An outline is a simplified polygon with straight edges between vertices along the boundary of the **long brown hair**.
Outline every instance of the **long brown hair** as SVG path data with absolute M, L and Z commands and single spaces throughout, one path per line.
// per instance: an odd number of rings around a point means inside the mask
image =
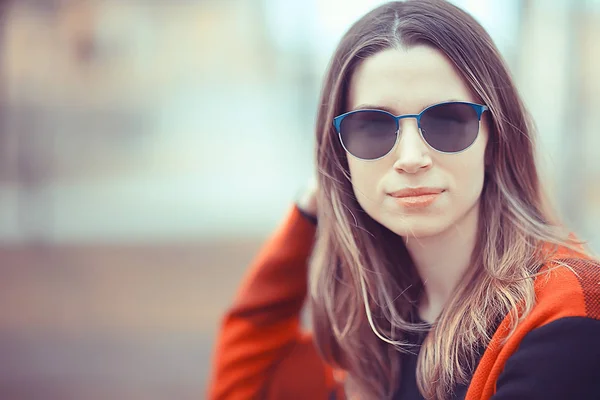
M 334 54 L 324 81 L 316 127 L 318 176 L 320 189 L 318 235 L 311 261 L 310 296 L 316 343 L 326 361 L 349 372 L 351 385 L 348 389 L 363 399 L 390 397 L 398 390 L 401 352 L 415 351 L 404 339 L 407 333 L 422 331 L 427 327 L 412 322 L 419 293 L 423 286 L 402 239 L 369 217 L 359 205 L 353 192 L 345 153 L 332 126 L 333 117 L 345 112 L 349 83 L 353 72 L 362 60 L 385 49 L 409 47 L 424 44 L 438 49 L 452 62 L 470 89 L 489 109 L 488 124 L 490 136 L 486 150 L 486 177 L 480 201 L 478 242 L 473 253 L 471 267 L 424 341 L 418 358 L 417 379 L 419 389 L 426 398 L 446 399 L 457 384 L 465 383 L 472 374 L 477 357 L 477 347 L 488 344 L 498 319 L 514 313 L 512 328 L 532 309 L 535 298 L 532 277 L 545 261 L 539 249 L 541 243 L 571 245 L 547 206 L 541 188 L 535 161 L 534 129 L 501 55 L 484 29 L 467 13 L 443 0 L 410 0 L 405 2 L 391 2 L 376 8 L 356 22 L 343 37 Z

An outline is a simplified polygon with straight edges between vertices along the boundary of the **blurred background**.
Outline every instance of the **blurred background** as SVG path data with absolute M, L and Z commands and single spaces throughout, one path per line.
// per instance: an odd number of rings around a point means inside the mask
M 88 0 L 0 0 L 0 399 L 203 399 L 218 319 L 231 300 L 242 273 L 267 235 L 275 227 L 312 173 L 313 126 L 322 76 L 334 47 L 348 25 L 381 1 L 371 0 Z M 455 0 L 486 27 L 505 56 L 539 129 L 542 170 L 558 209 L 577 233 L 600 251 L 600 19 L 600 0 Z

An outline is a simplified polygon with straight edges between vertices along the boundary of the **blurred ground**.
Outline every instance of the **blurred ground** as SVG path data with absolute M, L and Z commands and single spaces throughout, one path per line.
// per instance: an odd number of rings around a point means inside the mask
M 49 400 L 82 399 L 204 399 L 206 380 L 214 334 L 220 315 L 230 300 L 237 283 L 231 276 L 239 276 L 257 250 L 258 243 L 237 241 L 190 245 L 139 247 L 77 247 L 1 248 L 0 255 L 2 261 L 0 287 L 0 373 L 0 398 L 5 399 L 45 399 Z

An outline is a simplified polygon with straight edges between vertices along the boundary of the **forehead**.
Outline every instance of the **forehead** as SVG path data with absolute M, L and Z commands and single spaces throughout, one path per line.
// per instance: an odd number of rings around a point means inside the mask
M 452 100 L 468 101 L 472 102 L 476 101 L 461 77 L 447 57 L 438 50 L 428 46 L 421 45 L 404 49 L 387 49 L 367 58 L 357 67 L 351 79 L 347 102 L 348 110 L 360 108 L 364 105 L 385 107 L 398 114 L 417 113 L 429 105 Z

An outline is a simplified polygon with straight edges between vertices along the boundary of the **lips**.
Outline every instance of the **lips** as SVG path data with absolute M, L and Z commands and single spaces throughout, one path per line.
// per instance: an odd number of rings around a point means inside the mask
M 423 188 L 408 188 L 389 193 L 390 196 L 397 198 L 402 198 L 413 197 L 433 195 L 439 194 L 443 192 L 443 189 L 433 188 L 427 188 L 421 187 Z
M 416 210 L 425 209 L 434 203 L 444 191 L 443 189 L 433 188 L 407 188 L 389 194 L 399 206 L 406 210 Z

